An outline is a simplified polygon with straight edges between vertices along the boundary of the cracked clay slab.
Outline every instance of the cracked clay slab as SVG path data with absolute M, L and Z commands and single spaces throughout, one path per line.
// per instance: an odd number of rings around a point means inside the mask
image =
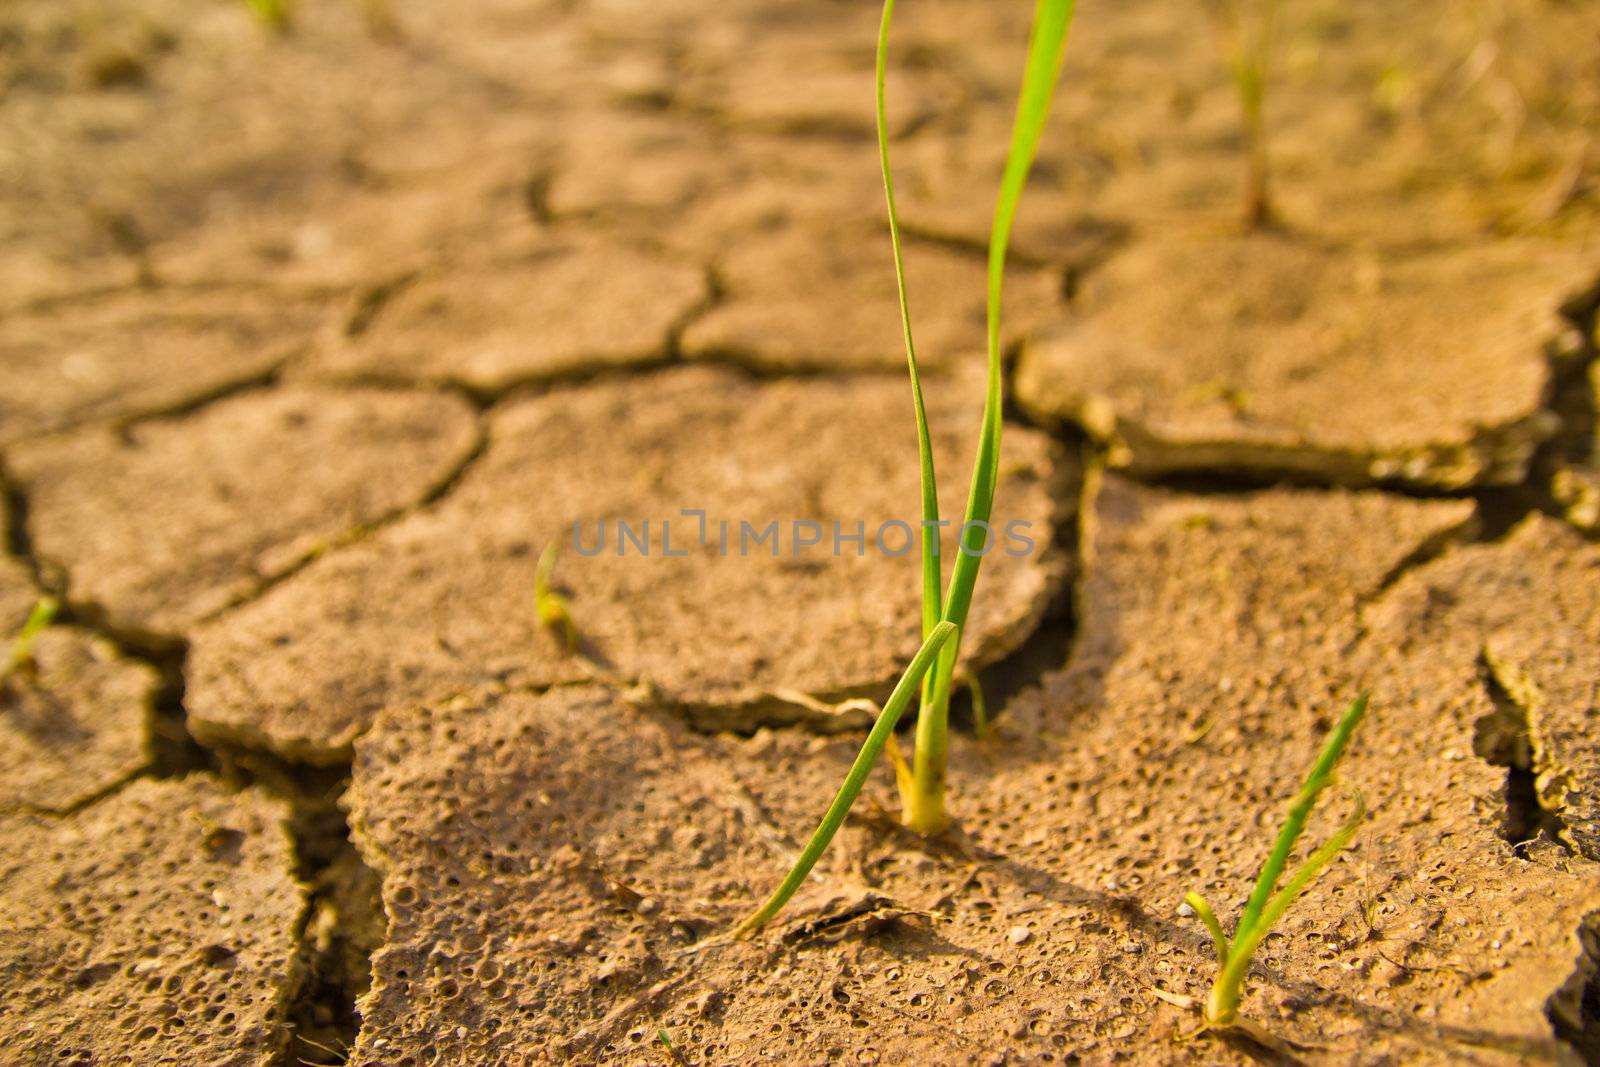
M 793 15 L 782 32 L 775 34 L 769 21 L 750 24 L 742 34 L 724 26 L 707 28 L 676 94 L 683 105 L 729 126 L 790 135 L 819 135 L 870 138 L 874 132 L 872 62 L 860 44 L 871 41 L 872 20 L 858 19 L 861 36 L 845 40 L 837 16 L 810 27 L 794 25 Z M 889 136 L 895 137 L 960 103 L 959 85 L 946 71 L 933 67 L 899 71 L 895 91 L 885 98 Z
M 1449 251 L 1385 254 L 1320 247 L 1292 235 L 1264 234 L 1218 240 L 1170 239 L 1142 243 L 1119 254 L 1086 281 L 1072 318 L 1026 349 L 1019 364 L 1016 389 L 1021 405 L 1040 418 L 1074 421 L 1111 446 L 1114 463 L 1145 474 L 1208 470 L 1291 473 L 1342 483 L 1394 482 L 1433 488 L 1515 483 L 1523 477 L 1534 449 L 1556 429 L 1544 403 L 1552 372 L 1546 347 L 1571 329 L 1557 309 L 1592 271 L 1572 249 L 1530 239 Z
M 1437 561 L 1408 574 L 1367 616 L 1376 639 L 1433 633 L 1461 663 L 1479 662 L 1482 671 L 1515 704 L 1518 721 L 1509 724 L 1517 736 L 1507 748 L 1492 735 L 1501 724 L 1493 718 L 1481 723 L 1478 748 L 1501 749 L 1497 757 L 1535 775 L 1536 801 L 1560 820 L 1560 838 L 1590 860 L 1600 860 L 1600 548 L 1555 519 L 1535 514 L 1524 520 L 1501 542 L 1454 548 Z
M 32 665 L 0 681 L 0 811 L 23 809 L 58 811 L 75 807 L 135 774 L 148 763 L 149 716 L 159 680 L 150 667 L 120 657 L 112 645 L 79 628 L 52 626 L 35 637 Z M 22 564 L 0 554 L 0 656 L 9 655 L 13 643 L 40 596 Z M 7 520 L 5 505 L 0 499 L 0 524 Z
M 691 358 L 722 358 L 777 372 L 828 370 L 904 370 L 905 363 L 892 260 L 886 233 L 878 226 L 841 227 L 813 220 L 745 238 L 717 264 L 725 289 L 717 304 L 689 325 L 683 337 L 683 352 Z M 919 362 L 924 369 L 981 359 L 985 341 L 985 269 L 981 256 L 940 245 L 908 242 L 903 256 Z M 1014 268 L 1007 272 L 1003 328 L 1008 341 L 1059 313 L 1061 279 L 1049 270 Z
M 266 1067 L 279 1061 L 286 1008 L 298 980 L 296 929 L 304 903 L 281 803 L 250 793 L 227 795 L 204 777 L 179 781 L 140 780 L 75 814 L 59 818 L 33 815 L 0 816 L 0 955 L 7 963 L 0 971 L 0 1045 L 13 1063 L 169 1063 Z
M 820 726 L 858 724 L 791 699 L 789 690 L 825 699 L 885 692 L 917 647 L 918 557 L 901 526 L 921 520 L 910 387 L 897 378 L 760 381 L 731 370 L 695 367 L 557 389 L 496 408 L 486 455 L 443 501 L 347 548 L 328 554 L 259 598 L 196 632 L 187 683 L 190 724 L 202 736 L 244 737 L 301 758 L 332 761 L 382 708 L 431 702 L 490 680 L 545 686 L 600 675 L 640 682 L 711 728 L 808 719 Z M 1052 544 L 1057 486 L 1069 469 L 1044 436 L 1021 428 L 1007 428 L 992 540 L 964 646 L 972 663 L 992 663 L 1031 633 L 1058 587 L 1064 563 Z M 929 380 L 927 391 L 945 515 L 959 516 L 981 407 L 981 387 L 971 378 Z M 539 624 L 534 596 L 537 561 L 550 543 L 560 545 L 553 588 L 567 599 L 585 654 L 574 658 Z M 705 542 L 697 519 L 685 509 L 706 511 Z
M 123 418 L 180 408 L 268 375 L 311 337 L 319 310 L 307 300 L 239 292 L 175 293 L 140 289 L 71 304 L 8 313 L 0 323 L 0 442 L 98 419 Z
M 639 220 L 641 228 L 661 229 L 674 215 L 728 186 L 750 181 L 754 177 L 743 140 L 715 128 L 695 123 L 675 114 L 601 107 L 561 126 L 554 134 L 542 190 L 544 211 L 562 220 Z M 628 167 L 617 167 L 619 157 L 632 161 Z
M 442 394 L 291 387 L 238 395 L 208 406 L 194 414 L 136 424 L 119 433 L 97 428 L 27 443 L 11 453 L 13 472 L 27 494 L 29 532 L 38 555 L 66 572 L 70 601 L 102 611 L 115 629 L 176 635 L 354 532 L 421 501 L 456 472 L 477 445 L 476 416 L 462 399 Z
M 658 363 L 666 359 L 674 326 L 707 297 L 704 271 L 690 262 L 606 239 L 582 238 L 553 242 L 497 261 L 455 265 L 401 284 L 370 313 L 371 323 L 350 322 L 320 348 L 312 366 L 318 371 L 343 377 L 459 383 L 480 392 L 499 392 L 523 382 L 561 378 L 612 367 Z

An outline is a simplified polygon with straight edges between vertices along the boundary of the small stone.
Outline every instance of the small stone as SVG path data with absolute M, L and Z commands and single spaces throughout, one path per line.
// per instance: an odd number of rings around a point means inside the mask
M 1013 926 L 1008 932 L 1007 939 L 1011 944 L 1020 945 L 1030 940 L 1032 933 L 1029 929 L 1023 926 Z

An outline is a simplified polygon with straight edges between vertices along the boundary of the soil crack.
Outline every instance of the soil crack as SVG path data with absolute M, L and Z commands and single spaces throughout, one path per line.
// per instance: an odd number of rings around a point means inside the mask
M 1078 597 L 1087 562 L 1084 551 L 1084 516 L 1094 505 L 1094 479 L 1086 451 L 1080 443 L 1064 447 L 1074 477 L 1071 485 L 1056 485 L 1053 494 L 1056 509 L 1048 548 L 1057 554 L 1067 572 L 1045 600 L 1030 632 L 1011 652 L 976 672 L 991 723 L 1020 693 L 1040 685 L 1049 673 L 1068 669 L 1078 637 Z M 974 722 L 971 695 L 963 686 L 952 695 L 952 713 L 961 721 Z
M 291 762 L 273 754 L 231 744 L 202 744 L 188 732 L 183 704 L 182 654 L 162 665 L 170 688 L 156 707 L 153 776 L 178 778 L 197 770 L 206 770 L 235 790 L 256 789 L 284 802 L 291 812 L 286 829 L 294 849 L 295 880 L 306 888 L 307 902 L 295 932 L 297 981 L 284 1017 L 288 1035 L 274 1067 L 344 1064 L 361 1027 L 355 1004 L 371 985 L 371 958 L 381 945 L 385 931 L 378 875 L 364 862 L 354 842 L 342 801 L 351 779 L 350 763 L 321 767 Z
M 185 706 L 187 641 L 171 635 L 120 632 L 109 626 L 96 611 L 83 612 L 67 602 L 58 618 L 61 624 L 81 628 L 112 644 L 123 657 L 149 665 L 161 679 L 150 706 L 148 764 L 72 808 L 79 811 L 144 778 L 179 780 L 196 773 L 207 773 L 234 790 L 258 789 L 287 803 L 291 814 L 286 829 L 294 846 L 296 880 L 307 888 L 308 900 L 294 935 L 299 951 L 286 1020 L 290 1036 L 279 1056 L 278 1067 L 345 1063 L 359 1026 L 354 1004 L 370 983 L 370 958 L 380 945 L 384 929 L 377 876 L 359 857 L 340 801 L 352 775 L 349 763 L 324 768 L 298 764 L 240 746 L 202 744 L 189 731 Z
M 371 959 L 382 943 L 385 931 L 378 874 L 364 862 L 354 843 L 341 801 L 350 780 L 350 765 L 318 769 L 289 763 L 258 753 L 237 752 L 225 756 L 231 775 L 287 801 L 291 809 L 290 835 L 295 847 L 297 879 L 309 888 L 309 898 L 298 940 L 302 953 L 303 981 L 286 1014 L 290 1034 L 282 1064 L 343 1064 L 355 1044 L 361 1023 L 355 1006 L 371 985 Z
M 1475 727 L 1474 748 L 1479 757 L 1492 764 L 1506 768 L 1506 782 L 1502 796 L 1504 807 L 1501 819 L 1501 835 L 1514 846 L 1520 849 L 1546 840 L 1570 853 L 1566 823 L 1552 805 L 1546 803 L 1540 793 L 1537 762 L 1537 744 L 1531 729 L 1528 710 L 1517 702 L 1498 676 L 1488 658 L 1484 657 L 1479 663 L 1485 690 L 1494 707 L 1493 711 L 1478 720 Z
M 489 440 L 487 419 L 480 406 L 475 418 L 473 442 L 466 453 L 432 485 L 428 486 L 418 498 L 409 504 L 395 508 L 367 522 L 356 525 L 310 550 L 272 574 L 261 577 L 249 590 L 231 599 L 224 605 L 196 620 L 197 625 L 211 622 L 228 613 L 260 599 L 273 589 L 299 574 L 321 557 L 362 541 L 384 529 L 423 511 L 440 502 L 456 488 L 487 451 Z
M 1575 1049 L 1584 1063 L 1593 1064 L 1600 1063 L 1600 911 L 1586 916 L 1577 934 L 1581 952 L 1571 976 L 1546 1002 L 1545 1011 L 1558 1038 Z
M 20 484 L 11 478 L 2 457 L 0 457 L 0 516 L 4 516 L 5 528 L 0 533 L 4 540 L 0 545 L 0 553 L 11 556 L 25 567 L 36 585 L 44 586 L 38 560 L 35 554 L 27 521 L 29 502 Z

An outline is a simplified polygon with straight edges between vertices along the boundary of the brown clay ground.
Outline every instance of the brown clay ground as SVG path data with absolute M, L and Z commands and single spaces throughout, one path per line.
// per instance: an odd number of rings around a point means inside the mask
M 1281 229 L 1245 234 L 1234 219 L 1243 158 L 1236 110 L 1202 4 L 1084 4 L 1008 280 L 1009 414 L 999 515 L 1031 521 L 1040 551 L 987 563 L 966 649 L 999 714 L 995 737 L 952 744 L 952 834 L 926 842 L 897 829 L 886 768 L 788 913 L 757 941 L 689 950 L 745 914 L 789 864 L 858 746 L 864 714 L 835 703 L 883 693 L 917 642 L 914 558 L 563 555 L 555 570 L 584 642 L 575 656 L 538 625 L 532 587 L 541 549 L 585 521 L 680 517 L 868 523 L 916 516 L 914 446 L 869 117 L 874 3 L 302 2 L 281 38 L 231 2 L 17 0 L 0 11 L 0 513 L 0 628 L 8 639 L 44 592 L 66 609 L 0 702 L 0 1061 L 22 1064 L 668 1064 L 661 1028 L 687 1063 L 1600 1063 L 1600 360 L 1600 17 L 1585 3 L 1289 3 L 1269 114 Z M 1030 4 L 911 0 L 901 8 L 889 109 L 945 512 L 959 508 L 981 393 L 981 254 Z M 1282 1048 L 1206 1036 L 1166 997 L 1203 995 L 1215 962 L 1182 894 L 1199 888 L 1232 920 L 1300 775 L 1334 716 L 1364 686 L 1375 706 L 1340 775 L 1372 808 L 1362 834 L 1262 947 L 1245 1006 Z M 1349 803 L 1335 794 L 1312 822 L 1324 835 Z

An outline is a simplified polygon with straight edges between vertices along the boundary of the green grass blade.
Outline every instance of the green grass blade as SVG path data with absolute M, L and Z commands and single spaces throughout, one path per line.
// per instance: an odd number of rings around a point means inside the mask
M 1010 146 L 997 199 L 989 244 L 987 282 L 987 386 L 983 421 L 963 525 L 990 519 L 998 472 L 1002 419 L 1002 377 L 1000 331 L 1004 267 L 1017 208 L 1034 160 L 1060 72 L 1066 37 L 1074 9 L 1073 0 L 1037 0 L 1033 26 Z M 968 529 L 963 539 L 970 551 L 957 553 L 943 617 L 964 625 L 982 557 L 975 552 L 983 546 L 984 531 Z
M 60 609 L 60 601 L 51 596 L 45 596 L 38 599 L 12 645 L 4 665 L 0 669 L 0 680 L 26 668 L 33 662 L 33 648 L 39 634 L 53 622 Z
M 899 225 L 889 155 L 886 106 L 886 78 L 888 41 L 895 0 L 885 0 L 877 44 L 875 75 L 876 128 L 881 172 L 885 195 L 903 337 L 914 403 L 921 477 L 921 496 L 923 524 L 921 544 L 922 590 L 922 630 L 924 638 L 930 635 L 942 617 L 941 570 L 939 554 L 939 510 L 934 462 L 911 323 Z
M 766 903 L 732 932 L 737 939 L 748 936 L 775 916 L 799 888 L 831 841 L 860 792 L 900 717 L 916 692 L 922 678 L 947 643 L 954 639 L 958 629 L 953 623 L 942 621 L 936 625 L 906 669 L 884 706 L 844 781 L 798 861 Z
M 662 1046 L 674 1067 L 687 1067 L 687 1063 L 672 1041 L 669 1032 L 664 1028 L 657 1028 L 657 1040 Z
M 1354 792 L 1354 808 L 1352 813 L 1336 832 L 1304 861 L 1281 890 L 1274 895 L 1263 910 L 1257 925 L 1263 934 L 1271 929 L 1301 891 L 1308 886 L 1313 878 L 1346 847 L 1354 836 L 1367 812 L 1365 801 L 1360 792 Z
M 1037 0 L 1009 152 L 1004 167 L 990 235 L 987 282 L 987 384 L 982 427 L 959 541 L 965 548 L 957 553 L 943 605 L 943 618 L 964 627 L 972 600 L 987 535 L 979 523 L 987 524 L 992 515 L 1001 444 L 1002 412 L 1002 375 L 1000 337 L 1003 275 L 1009 240 L 1022 190 L 1027 182 L 1059 76 L 1066 38 L 1074 10 L 1073 0 Z M 919 712 L 914 760 L 915 790 L 907 805 L 907 823 L 914 829 L 931 833 L 946 824 L 943 806 L 947 760 L 947 731 L 950 688 L 959 651 L 959 638 L 947 645 L 935 670 L 931 696 Z
M 1215 984 L 1208 1005 L 1208 1021 L 1218 1025 L 1229 1025 L 1235 1020 L 1243 984 L 1255 951 L 1297 897 L 1324 867 L 1349 845 L 1366 813 L 1365 800 L 1356 792 L 1354 811 L 1341 827 L 1297 869 L 1283 889 L 1273 896 L 1263 909 L 1248 932 L 1240 931 Z
M 1201 920 L 1212 937 L 1215 948 L 1218 954 L 1219 966 L 1225 968 L 1228 963 L 1231 951 L 1229 939 L 1214 911 L 1206 900 L 1197 893 L 1191 891 L 1185 895 L 1185 901 Z
M 569 653 L 576 653 L 581 648 L 581 641 L 566 598 L 552 589 L 551 580 L 558 552 L 557 543 L 551 542 L 543 551 L 536 567 L 535 580 L 535 611 L 540 624 L 560 637 Z
M 1354 731 L 1367 711 L 1369 694 L 1362 693 L 1349 707 L 1331 734 L 1299 793 L 1291 805 L 1286 821 L 1263 868 L 1235 931 L 1236 946 L 1251 935 L 1287 863 L 1293 848 L 1318 797 L 1331 781 L 1333 772 L 1346 750 Z
M 288 0 L 246 0 L 246 4 L 260 23 L 267 28 L 276 32 L 285 32 L 290 26 L 290 16 Z

